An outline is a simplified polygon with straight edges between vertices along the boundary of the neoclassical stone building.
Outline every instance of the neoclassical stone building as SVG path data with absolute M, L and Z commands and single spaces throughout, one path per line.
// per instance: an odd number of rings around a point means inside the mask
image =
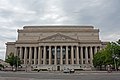
M 107 42 L 101 42 L 101 40 L 99 38 L 99 29 L 94 29 L 94 27 L 92 26 L 79 26 L 75 25 L 71 26 L 67 25 L 62 25 L 56 26 L 50 25 L 52 26 L 24 26 L 23 29 L 19 30 L 18 31 L 18 37 L 16 41 L 14 42 L 7 42 L 6 45 L 7 45 L 6 52 L 6 56 L 10 54 L 12 52 L 21 59 L 23 67 L 29 65 L 29 66 L 38 67 L 42 69 L 58 70 L 62 70 L 66 68 L 83 69 L 87 69 L 93 67 L 92 61 L 94 53 L 95 55 L 97 51 L 98 51 L 105 47 L 106 43 Z

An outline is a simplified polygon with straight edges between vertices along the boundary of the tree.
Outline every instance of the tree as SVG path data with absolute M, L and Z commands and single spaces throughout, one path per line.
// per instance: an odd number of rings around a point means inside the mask
M 101 71 L 101 68 L 104 63 L 104 56 L 106 56 L 101 53 L 103 52 L 97 52 L 93 59 L 93 63 L 94 67 L 99 67 Z
M 5 67 L 4 66 L 4 65 L 0 64 L 0 69 Z
M 120 39 L 116 42 L 119 44 L 120 44 Z
M 110 64 L 114 66 L 115 67 L 114 63 L 115 64 L 116 64 L 117 67 L 117 69 L 120 64 L 120 47 L 117 43 L 113 42 L 109 43 L 108 43 L 106 47 L 106 48 L 103 49 L 95 54 L 93 59 L 93 63 L 94 67 L 100 67 L 100 69 L 103 64 L 105 66 Z M 113 56 L 114 54 L 114 58 Z M 117 57 L 117 58 L 116 59 L 116 57 Z M 117 65 L 116 63 L 117 62 Z
M 0 64 L 0 69 L 1 71 L 4 67 L 4 65 Z
M 18 56 L 14 56 L 14 53 L 10 53 L 10 55 L 8 55 L 5 61 L 11 65 L 9 66 L 13 67 L 11 68 L 16 67 L 16 68 L 21 65 L 21 62 L 19 57 Z

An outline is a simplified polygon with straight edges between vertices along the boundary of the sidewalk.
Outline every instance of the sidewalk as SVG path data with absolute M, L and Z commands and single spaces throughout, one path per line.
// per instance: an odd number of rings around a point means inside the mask
M 11 77 L 0 77 L 0 80 L 36 80 L 34 79 L 23 78 Z
M 39 71 L 41 72 L 33 71 L 26 72 L 24 71 L 15 71 L 17 72 L 9 71 L 0 71 L 0 73 L 8 73 L 6 72 L 13 73 L 21 73 L 19 74 L 23 73 L 27 73 L 25 74 L 30 73 L 63 73 L 63 71 L 49 71 L 51 72 L 47 71 Z M 75 73 L 108 73 L 108 71 L 75 71 Z M 113 71 L 110 73 L 120 73 L 120 71 Z M 72 74 L 74 74 L 73 72 Z

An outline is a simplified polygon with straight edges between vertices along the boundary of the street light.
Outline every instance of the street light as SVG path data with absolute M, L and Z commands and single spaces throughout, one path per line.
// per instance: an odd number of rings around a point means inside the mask
M 118 60 L 120 58 L 116 55 L 118 54 L 113 54 L 112 56 L 114 60 L 115 71 L 116 70 L 117 72 L 117 67 L 116 60 Z
M 112 57 L 114 60 L 114 64 L 116 72 L 117 70 L 117 65 L 116 61 L 119 60 L 118 54 L 114 54 L 114 47 L 112 47 L 113 51 L 112 49 L 113 53 L 112 51 L 113 54 Z M 120 45 L 120 44 L 119 44 L 115 42 L 115 45 L 116 43 L 119 47 Z
M 17 72 L 18 70 L 18 55 L 17 57 Z

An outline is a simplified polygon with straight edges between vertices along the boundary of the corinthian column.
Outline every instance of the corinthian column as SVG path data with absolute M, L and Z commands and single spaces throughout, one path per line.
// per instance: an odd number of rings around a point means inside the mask
M 57 62 L 57 57 L 56 46 L 55 47 L 55 58 L 54 63 L 56 66 Z
M 41 47 L 39 45 L 38 56 L 38 65 L 42 64 L 41 63 Z
M 102 46 L 100 46 L 100 50 L 102 50 Z
M 51 65 L 51 59 L 52 61 L 51 56 L 51 46 L 49 46 L 49 65 Z
M 71 46 L 71 63 L 74 64 L 74 53 L 73 46 Z
M 20 47 L 20 60 L 22 60 L 22 55 L 23 57 L 22 52 L 22 47 Z
M 85 61 L 87 65 L 88 63 L 88 49 L 89 48 L 85 47 Z
M 44 46 L 44 50 L 43 61 L 44 66 L 46 63 L 46 46 Z
M 60 46 L 60 63 L 62 66 L 63 62 L 63 57 L 62 50 L 62 46 Z
M 77 64 L 79 64 L 79 50 L 78 46 L 76 46 L 77 50 L 76 59 L 77 60 Z
M 97 45 L 95 48 L 95 55 L 97 52 Z
M 66 65 L 68 65 L 68 46 L 66 46 Z
M 18 56 L 18 52 L 17 47 L 15 47 L 15 51 L 14 56 Z
M 30 47 L 29 56 L 29 64 L 31 64 L 32 58 L 32 47 Z
M 90 46 L 90 62 L 92 65 L 93 55 L 92 46 L 91 48 Z
M 81 47 L 80 52 L 81 50 L 80 54 L 81 60 L 81 64 L 83 64 L 83 47 Z
M 36 57 L 37 59 L 36 53 L 37 55 L 36 47 L 34 47 L 34 65 L 36 65 Z
M 27 47 L 25 47 L 24 54 L 24 64 L 27 64 Z

